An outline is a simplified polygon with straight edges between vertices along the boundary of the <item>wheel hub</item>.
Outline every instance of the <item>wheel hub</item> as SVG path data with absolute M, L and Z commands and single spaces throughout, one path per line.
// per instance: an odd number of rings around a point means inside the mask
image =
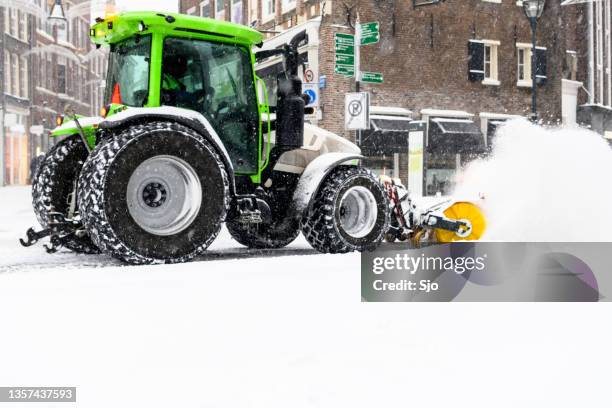
M 164 185 L 157 183 L 153 182 L 146 185 L 142 193 L 142 197 L 146 205 L 150 207 L 155 208 L 162 206 L 166 202 L 168 193 Z
M 378 215 L 378 209 L 376 200 L 372 192 L 366 188 L 361 186 L 357 186 L 349 189 L 343 196 L 341 200 L 339 212 L 340 218 L 340 225 L 346 233 L 355 238 L 362 238 L 368 235 L 374 229 Z
M 137 225 L 147 232 L 160 236 L 168 236 L 177 234 L 188 228 L 196 218 L 201 208 L 202 196 L 202 187 L 198 176 L 193 167 L 183 160 L 173 156 L 160 155 L 150 158 L 139 165 L 132 174 L 128 183 L 126 195 L 129 213 Z

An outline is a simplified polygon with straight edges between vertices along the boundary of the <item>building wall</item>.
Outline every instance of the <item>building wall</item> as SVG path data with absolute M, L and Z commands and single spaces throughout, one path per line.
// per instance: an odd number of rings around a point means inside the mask
M 21 126 L 12 129 L 22 129 L 19 138 L 20 154 L 10 154 L 11 143 L 7 139 L 15 139 L 11 127 L 3 126 L 4 149 L 1 158 L 5 174 L 0 177 L 0 183 L 11 184 L 24 184 L 30 180 L 29 165 L 32 158 L 47 151 L 56 140 L 49 138 L 48 133 L 55 125 L 56 116 L 65 112 L 68 107 L 81 115 L 96 115 L 102 105 L 102 92 L 100 88 L 106 69 L 106 56 L 102 53 L 91 53 L 94 49 L 89 40 L 90 15 L 87 7 L 82 13 L 70 15 L 70 9 L 86 1 L 84 0 L 63 1 L 69 20 L 65 28 L 49 23 L 47 19 L 32 15 L 27 15 L 27 36 L 11 34 L 5 27 L 10 21 L 10 13 L 6 17 L 7 10 L 21 14 L 18 3 L 13 7 L 0 10 L 0 31 L 2 35 L 0 58 L 3 75 L 2 88 L 3 104 L 6 108 L 3 120 L 14 111 L 21 113 L 20 120 L 24 122 Z M 3 84 L 14 75 L 7 76 L 4 68 L 6 55 L 18 55 L 27 65 L 18 77 L 27 79 L 27 91 L 16 96 L 11 86 L 7 87 Z M 54 2 L 50 0 L 37 0 L 33 2 L 41 9 L 41 15 L 48 15 Z M 59 47 L 59 52 L 46 49 L 50 44 Z M 16 175 L 11 169 L 19 169 Z M 20 151 L 23 145 L 25 152 Z
M 362 22 L 380 21 L 381 37 L 380 43 L 362 47 L 362 70 L 384 73 L 384 84 L 361 84 L 361 90 L 370 92 L 372 105 L 392 106 L 410 109 L 418 119 L 420 110 L 427 108 L 466 111 L 475 115 L 474 119 L 479 124 L 478 114 L 482 112 L 528 116 L 532 108 L 530 80 L 518 87 L 518 54 L 517 43 L 531 43 L 531 30 L 528 22 L 516 0 L 449 0 L 426 6 L 414 7 L 412 1 L 388 0 L 297 0 L 289 10 L 283 10 L 284 0 L 276 0 L 275 18 L 266 21 L 263 11 L 266 0 L 258 0 L 248 7 L 251 11 L 247 21 L 259 20 L 256 28 L 267 31 L 281 31 L 314 17 L 321 16 L 319 56 L 319 75 L 326 75 L 327 85 L 320 93 L 321 126 L 354 141 L 357 135 L 344 129 L 344 94 L 356 90 L 354 80 L 334 74 L 335 57 L 334 38 L 336 33 L 353 33 L 357 13 Z M 585 7 L 581 5 L 561 7 L 559 1 L 548 1 L 544 14 L 538 23 L 537 46 L 547 48 L 547 83 L 538 87 L 538 113 L 543 123 L 558 124 L 562 118 L 562 80 L 586 81 Z M 490 40 L 499 42 L 497 49 L 498 85 L 487 85 L 480 81 L 474 82 L 468 79 L 468 40 Z M 199 2 L 194 0 L 181 0 L 181 11 L 196 10 Z M 402 154 L 399 159 L 400 173 L 403 179 L 407 179 L 407 155 Z M 577 61 L 576 70 L 567 51 L 574 51 Z M 586 102 L 586 93 L 578 91 L 578 103 Z

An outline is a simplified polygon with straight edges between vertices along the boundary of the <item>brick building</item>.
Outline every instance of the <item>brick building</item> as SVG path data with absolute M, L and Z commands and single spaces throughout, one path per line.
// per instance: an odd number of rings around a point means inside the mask
M 95 52 L 89 41 L 90 2 L 83 0 L 62 1 L 68 20 L 61 24 L 51 24 L 47 19 L 55 0 L 38 0 L 34 1 L 16 0 L 11 7 L 0 8 L 0 30 L 2 34 L 1 52 L 3 111 L 1 116 L 2 126 L 0 159 L 2 163 L 0 178 L 0 184 L 25 184 L 30 180 L 30 159 L 48 150 L 53 141 L 47 134 L 55 125 L 55 117 L 69 106 L 78 114 L 87 115 L 97 114 L 102 103 L 101 81 L 105 70 L 105 56 L 100 52 Z
M 303 29 L 309 32 L 309 43 L 300 50 L 305 69 L 318 91 L 317 112 L 309 119 L 324 128 L 353 140 L 357 139 L 356 133 L 344 130 L 344 94 L 355 90 L 355 79 L 334 74 L 336 33 L 353 34 L 357 14 L 362 22 L 380 21 L 381 42 L 361 48 L 361 70 L 379 72 L 385 76 L 382 84 L 361 84 L 361 90 L 370 93 L 374 128 L 359 135 L 362 148 L 369 156 L 369 165 L 376 171 L 390 173 L 407 181 L 409 156 L 408 135 L 401 121 L 408 119 L 424 119 L 425 153 L 422 175 L 423 186 L 408 186 L 424 194 L 445 193 L 450 190 L 452 177 L 457 168 L 474 156 L 466 152 L 436 150 L 433 141 L 453 138 L 453 132 L 470 134 L 461 147 L 474 143 L 489 144 L 497 126 L 512 116 L 527 116 L 531 108 L 531 31 L 518 0 L 448 0 L 444 1 L 354 0 L 257 0 L 248 2 L 244 0 L 180 0 L 180 12 L 229 20 L 235 3 L 241 6 L 242 21 L 269 33 L 265 48 L 277 47 Z M 562 7 L 559 0 L 549 0 L 538 26 L 536 71 L 538 87 L 538 113 L 545 123 L 576 122 L 576 105 L 586 102 L 586 94 L 580 90 L 585 79 L 586 49 L 586 23 L 583 6 Z M 265 80 L 269 90 L 274 85 L 276 75 L 282 70 L 280 61 L 271 60 L 258 64 L 258 75 Z

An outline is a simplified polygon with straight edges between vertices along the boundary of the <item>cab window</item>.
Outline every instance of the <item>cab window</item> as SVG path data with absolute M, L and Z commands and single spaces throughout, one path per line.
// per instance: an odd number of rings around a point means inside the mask
M 151 36 L 138 36 L 123 41 L 112 46 L 110 55 L 109 64 L 105 94 L 105 99 L 106 103 L 118 103 L 133 107 L 143 107 L 147 102 L 149 90 L 149 79 Z
M 258 171 L 258 108 L 250 55 L 249 51 L 246 47 L 182 38 L 166 38 L 164 45 L 164 54 L 162 68 L 161 101 L 163 105 L 180 107 L 200 112 L 207 118 L 223 142 L 229 154 L 236 173 L 253 174 Z

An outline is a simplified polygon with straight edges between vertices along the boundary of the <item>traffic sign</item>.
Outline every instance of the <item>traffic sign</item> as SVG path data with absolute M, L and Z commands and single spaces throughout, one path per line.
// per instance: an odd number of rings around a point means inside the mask
M 349 45 L 354 45 L 354 35 L 350 34 L 337 33 L 336 32 L 335 37 L 336 44 L 341 43 L 343 43 Z
M 345 55 L 337 54 L 335 58 L 335 63 L 338 65 L 349 65 L 354 66 L 355 62 L 355 56 L 353 55 Z
M 339 33 L 335 33 L 335 73 L 343 76 L 352 77 L 355 75 L 355 35 Z
M 308 69 L 304 71 L 304 81 L 309 83 L 314 81 L 314 73 L 312 70 Z
M 353 77 L 355 74 L 355 67 L 351 65 L 337 65 L 339 64 L 335 65 L 335 73 L 341 75 L 343 75 L 349 77 Z
M 384 82 L 384 78 L 382 73 L 368 72 L 362 72 L 361 75 L 361 80 L 362 82 L 373 83 L 382 83 Z
M 362 130 L 370 128 L 369 103 L 369 93 L 365 92 L 360 92 L 356 93 L 347 93 L 345 97 L 345 128 L 348 130 Z
M 379 42 L 380 38 L 379 22 L 372 22 L 370 23 L 361 24 L 361 39 L 360 44 L 365 45 L 377 43 Z
M 319 93 L 318 84 L 314 83 L 303 83 L 302 88 L 302 92 L 307 95 L 310 97 L 309 104 L 308 103 L 307 107 L 318 107 L 319 105 Z
M 335 48 L 336 54 L 349 55 L 354 55 L 355 53 L 355 49 L 354 45 L 350 44 L 340 43 L 336 43 L 336 47 Z

